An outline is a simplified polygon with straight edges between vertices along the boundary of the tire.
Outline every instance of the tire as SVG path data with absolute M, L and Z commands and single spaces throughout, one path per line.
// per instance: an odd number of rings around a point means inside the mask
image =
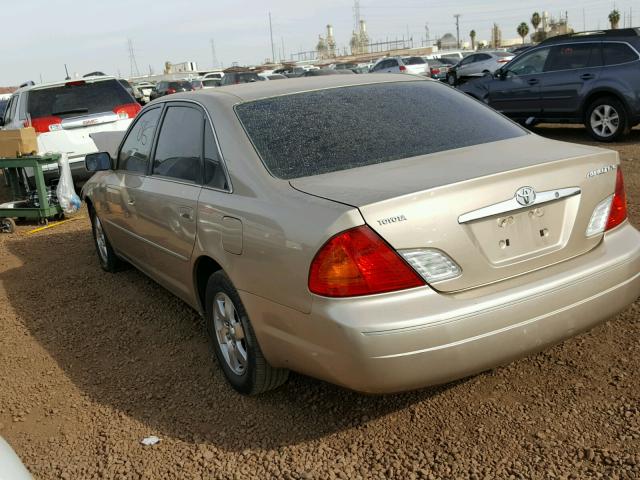
M 220 366 L 227 380 L 234 389 L 240 393 L 247 395 L 256 395 L 276 388 L 286 382 L 290 370 L 273 368 L 266 360 L 263 355 L 250 321 L 239 295 L 226 274 L 219 270 L 211 275 L 207 284 L 205 298 L 205 320 L 211 347 Z
M 94 244 L 101 268 L 109 273 L 114 273 L 120 270 L 124 264 L 116 255 L 102 227 L 101 221 L 93 209 L 90 209 L 90 215 Z
M 457 76 L 454 71 L 453 73 L 447 73 L 447 83 L 451 86 L 456 86 L 458 82 L 457 77 Z
M 615 98 L 611 97 L 602 97 L 592 103 L 587 110 L 584 124 L 590 134 L 595 140 L 603 142 L 612 142 L 617 140 L 628 133 L 630 129 L 630 124 L 627 112 L 623 104 Z

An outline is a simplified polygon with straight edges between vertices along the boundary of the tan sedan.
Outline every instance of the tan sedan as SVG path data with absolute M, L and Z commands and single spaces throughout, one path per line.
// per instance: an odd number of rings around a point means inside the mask
M 114 160 L 106 152 L 87 156 L 87 168 L 97 172 L 82 190 L 90 212 L 99 261 L 105 270 L 115 272 L 125 259 L 203 314 L 216 358 L 232 386 L 244 394 L 260 393 L 284 383 L 290 369 L 363 392 L 394 392 L 447 382 L 505 363 L 589 329 L 632 303 L 640 293 L 640 233 L 628 222 L 622 172 L 616 152 L 544 139 L 527 131 L 478 102 L 437 82 L 414 76 L 380 74 L 320 77 L 263 82 L 169 96 L 146 106 L 129 129 Z

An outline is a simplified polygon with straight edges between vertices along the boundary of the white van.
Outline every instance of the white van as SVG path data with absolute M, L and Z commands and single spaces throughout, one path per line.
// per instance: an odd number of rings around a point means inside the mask
M 32 83 L 23 86 L 12 94 L 0 124 L 6 130 L 16 129 L 31 126 L 36 130 L 39 153 L 50 152 L 64 152 L 68 155 L 74 180 L 83 180 L 91 176 L 84 166 L 84 158 L 87 153 L 99 151 L 89 135 L 97 132 L 118 131 L 126 131 L 132 120 L 140 110 L 140 106 L 115 77 L 100 76 L 36 85 Z M 57 176 L 57 166 L 53 164 L 46 173 L 47 178 Z

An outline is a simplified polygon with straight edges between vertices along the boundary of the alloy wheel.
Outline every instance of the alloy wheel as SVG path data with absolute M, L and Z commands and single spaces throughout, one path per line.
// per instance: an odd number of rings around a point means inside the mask
M 107 264 L 108 260 L 108 254 L 106 238 L 100 221 L 96 214 L 94 217 L 94 221 L 95 237 L 99 255 L 103 263 Z
M 228 366 L 236 375 L 242 375 L 246 370 L 248 362 L 247 345 L 244 330 L 236 308 L 229 296 L 223 292 L 219 292 L 215 296 L 214 300 L 213 319 L 215 332 L 220 351 Z
M 610 105 L 604 104 L 605 105 L 600 105 L 593 110 L 590 117 L 590 124 L 593 131 L 598 135 L 605 138 L 613 135 L 618 131 L 620 124 L 620 118 L 616 109 Z

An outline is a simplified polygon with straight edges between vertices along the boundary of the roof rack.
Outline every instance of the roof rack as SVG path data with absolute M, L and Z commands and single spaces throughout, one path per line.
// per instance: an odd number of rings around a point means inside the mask
M 640 36 L 640 28 L 625 28 L 621 29 L 617 29 L 597 30 L 577 32 L 554 36 L 542 41 L 541 44 L 554 42 L 560 40 L 585 38 L 602 37 L 623 37 Z

